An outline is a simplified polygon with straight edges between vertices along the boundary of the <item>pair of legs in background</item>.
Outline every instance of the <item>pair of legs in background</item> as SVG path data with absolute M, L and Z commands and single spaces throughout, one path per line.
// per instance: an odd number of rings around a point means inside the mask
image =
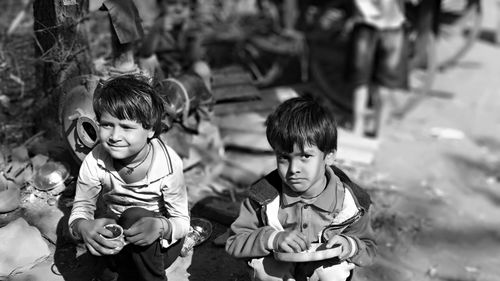
M 294 263 L 290 262 L 277 261 L 272 255 L 267 256 L 267 257 L 252 259 L 248 262 L 250 276 L 252 281 L 279 281 L 283 280 L 292 281 L 346 281 L 351 280 L 353 271 L 355 265 L 346 261 L 341 262 L 336 258 L 319 261 Z
M 384 126 L 389 120 L 390 114 L 397 105 L 397 95 L 408 89 L 408 53 L 406 33 L 403 26 L 399 28 L 381 30 L 367 24 L 357 24 L 352 31 L 349 52 L 348 76 L 354 88 L 353 113 L 354 118 L 353 131 L 356 135 L 362 136 L 366 134 L 378 136 L 382 133 Z M 375 121 L 371 129 L 368 124 L 370 120 Z
M 110 256 L 103 257 L 103 261 L 107 267 L 104 273 L 105 277 L 101 277 L 101 280 L 114 280 L 123 281 L 127 280 L 134 281 L 163 281 L 167 280 L 165 270 L 176 260 L 180 253 L 183 244 L 183 240 L 179 240 L 174 244 L 167 248 L 163 248 L 160 244 L 159 239 L 152 244 L 147 246 L 138 246 L 131 244 L 126 245 L 118 254 Z M 125 229 L 129 228 L 142 217 L 157 217 L 156 213 L 137 207 L 132 207 L 123 212 L 117 223 Z

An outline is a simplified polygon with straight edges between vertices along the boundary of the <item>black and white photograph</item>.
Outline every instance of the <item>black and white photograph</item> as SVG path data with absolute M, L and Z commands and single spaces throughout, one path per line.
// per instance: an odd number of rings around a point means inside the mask
M 451 281 L 499 281 L 500 273 L 500 0 L 0 0 L 0 281 Z

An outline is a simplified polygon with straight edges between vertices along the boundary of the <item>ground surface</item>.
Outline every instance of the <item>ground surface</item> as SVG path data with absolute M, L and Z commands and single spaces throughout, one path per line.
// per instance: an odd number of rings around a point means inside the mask
M 356 271 L 356 280 L 395 280 L 491 281 L 500 279 L 500 258 L 499 254 L 500 236 L 500 134 L 500 81 L 497 76 L 500 71 L 500 47 L 481 39 L 474 48 L 458 66 L 438 75 L 434 89 L 440 94 L 426 99 L 403 119 L 393 121 L 384 135 L 373 165 L 359 170 L 354 176 L 368 189 L 373 198 L 373 225 L 377 233 L 379 254 L 374 265 Z M 225 225 L 214 222 L 214 232 L 209 241 L 197 247 L 192 255 L 178 260 L 168 272 L 169 280 L 248 280 L 244 264 L 227 256 L 222 247 L 215 246 L 211 241 L 227 230 Z M 98 265 L 81 250 L 67 246 L 58 249 L 62 257 L 75 256 L 74 260 L 59 258 L 55 255 L 22 275 L 15 276 L 12 280 L 90 280 Z M 486 1 L 484 30 L 489 31 L 494 27 L 496 14 L 494 0 Z M 441 128 L 456 129 L 464 135 L 448 135 Z M 54 263 L 69 270 L 59 270 L 62 275 L 54 274 Z M 53 252 L 57 249 L 56 245 L 51 245 Z

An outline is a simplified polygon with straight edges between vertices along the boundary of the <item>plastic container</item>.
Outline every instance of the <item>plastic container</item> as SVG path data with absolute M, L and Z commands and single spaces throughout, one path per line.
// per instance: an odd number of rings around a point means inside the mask
M 193 226 L 187 235 L 186 235 L 184 243 L 180 253 L 181 257 L 186 257 L 193 248 L 203 240 L 203 227 L 199 226 L 194 226 L 194 228 Z

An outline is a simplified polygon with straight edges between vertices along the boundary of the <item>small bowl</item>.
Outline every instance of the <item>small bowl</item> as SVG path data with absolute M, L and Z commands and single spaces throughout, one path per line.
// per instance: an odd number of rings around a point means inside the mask
M 34 186 L 37 190 L 44 191 L 50 191 L 50 193 L 55 194 L 61 193 L 66 187 L 65 182 L 69 177 L 69 171 L 62 163 L 49 161 L 41 166 L 37 169 L 33 178 L 33 182 Z

